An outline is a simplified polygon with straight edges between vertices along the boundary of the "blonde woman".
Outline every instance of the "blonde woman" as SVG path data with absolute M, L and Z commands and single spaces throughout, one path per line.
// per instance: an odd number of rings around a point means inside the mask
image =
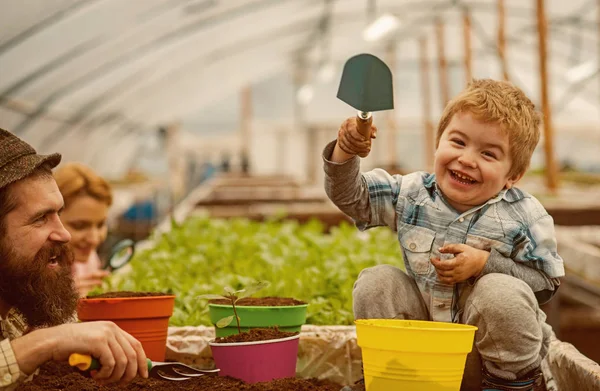
M 101 285 L 102 281 L 109 273 L 101 268 L 101 262 L 96 251 L 107 237 L 107 217 L 109 208 L 112 203 L 112 192 L 109 183 L 88 167 L 82 164 L 73 162 L 65 164 L 55 171 L 54 176 L 65 203 L 65 207 L 60 217 L 64 226 L 69 232 L 72 238 L 69 244 L 73 251 L 74 261 L 72 268 L 75 284 L 80 296 L 85 296 L 90 290 Z

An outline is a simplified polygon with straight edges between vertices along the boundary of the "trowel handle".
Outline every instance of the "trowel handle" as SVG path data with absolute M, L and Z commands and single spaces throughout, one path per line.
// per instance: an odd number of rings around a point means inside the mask
M 369 141 L 371 134 L 371 127 L 373 120 L 371 113 L 363 112 L 359 111 L 356 118 L 358 131 Z
M 99 370 L 101 366 L 99 361 L 95 358 L 87 354 L 82 354 L 74 353 L 69 356 L 69 365 L 73 367 L 77 367 L 80 371 L 86 371 Z M 147 357 L 147 367 L 149 372 L 153 368 L 153 362 L 149 359 Z

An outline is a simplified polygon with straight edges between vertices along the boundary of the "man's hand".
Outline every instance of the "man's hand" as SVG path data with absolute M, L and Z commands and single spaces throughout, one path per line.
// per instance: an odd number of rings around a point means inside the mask
M 59 361 L 66 361 L 71 353 L 89 354 L 97 358 L 100 362 L 101 368 L 93 377 L 102 383 L 127 382 L 133 379 L 139 373 L 144 378 L 148 377 L 146 357 L 140 342 L 111 322 L 86 322 L 74 324 L 68 324 L 56 327 L 57 340 L 63 340 L 56 345 L 52 359 Z
M 483 269 L 489 257 L 490 253 L 486 251 L 474 248 L 465 244 L 449 244 L 439 249 L 440 253 L 447 254 L 455 254 L 454 258 L 442 261 L 438 258 L 432 258 L 430 261 L 436 269 L 438 281 L 447 284 L 455 284 L 466 280 L 474 276 L 479 276 Z
M 371 139 L 376 139 L 377 128 L 372 125 L 372 117 L 368 120 L 370 127 L 370 137 L 366 138 L 358 131 L 357 120 L 356 116 L 346 119 L 342 124 L 338 132 L 337 145 L 340 149 L 348 155 L 358 155 L 363 158 L 367 156 L 371 149 Z
M 111 322 L 84 322 L 68 324 L 37 330 L 17 339 L 11 341 L 20 369 L 26 373 L 31 373 L 47 360 L 67 361 L 71 353 L 88 354 L 98 359 L 102 368 L 92 377 L 102 384 L 118 382 L 123 383 L 130 381 L 138 374 L 144 378 L 148 378 L 148 371 L 145 353 L 140 342 Z

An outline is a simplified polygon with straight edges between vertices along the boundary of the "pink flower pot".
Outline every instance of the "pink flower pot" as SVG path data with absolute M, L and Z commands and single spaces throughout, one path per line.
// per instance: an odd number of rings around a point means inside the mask
M 299 338 L 300 334 L 290 337 L 264 341 L 229 343 L 216 343 L 211 341 L 209 344 L 211 348 L 216 367 L 220 369 L 219 375 L 234 377 L 249 383 L 265 382 L 280 378 L 295 377 Z

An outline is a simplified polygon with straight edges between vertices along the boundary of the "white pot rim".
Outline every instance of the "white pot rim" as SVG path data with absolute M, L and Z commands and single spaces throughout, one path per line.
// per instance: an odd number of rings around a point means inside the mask
M 210 346 L 221 346 L 225 347 L 232 346 L 246 346 L 266 344 L 290 341 L 290 340 L 299 339 L 300 334 L 299 334 L 289 337 L 275 339 L 259 341 L 240 342 L 228 343 L 216 343 L 214 338 L 208 342 Z

